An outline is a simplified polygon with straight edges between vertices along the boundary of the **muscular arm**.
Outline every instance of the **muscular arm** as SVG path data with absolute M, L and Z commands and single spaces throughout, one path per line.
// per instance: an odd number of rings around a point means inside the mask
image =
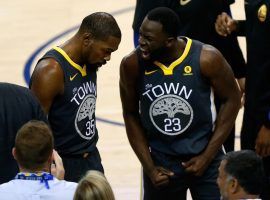
M 231 68 L 221 54 L 214 48 L 210 46 L 206 45 L 203 49 L 201 56 L 201 69 L 202 75 L 206 77 L 209 81 L 214 91 L 222 101 L 222 105 L 218 114 L 213 135 L 209 142 L 207 147 L 203 153 L 207 157 L 214 158 L 214 157 L 218 150 L 226 139 L 230 132 L 232 128 L 238 113 L 241 104 L 240 99 L 240 91 L 232 72 Z
M 142 165 L 145 172 L 151 179 L 154 185 L 158 186 L 168 183 L 168 177 L 174 174 L 168 171 L 163 168 L 155 166 L 151 157 L 147 140 L 142 126 L 140 121 L 139 114 L 139 98 L 137 92 L 137 87 L 139 75 L 139 68 L 135 51 L 132 54 L 124 58 L 121 63 L 120 68 L 120 92 L 122 104 L 124 121 L 125 121 L 127 135 L 132 148 L 136 154 Z
M 202 76 L 206 78 L 215 92 L 221 100 L 222 104 L 219 113 L 218 113 L 214 132 L 205 150 L 199 155 L 184 163 L 182 163 L 188 172 L 191 172 L 198 176 L 202 175 L 204 171 L 208 166 L 214 158 L 224 142 L 228 136 L 232 128 L 238 112 L 240 107 L 240 91 L 232 72 L 231 68 L 221 54 L 215 48 L 208 45 L 205 45 L 203 48 L 200 59 Z
M 45 59 L 40 61 L 37 65 L 34 71 L 32 76 L 32 80 L 30 88 L 32 91 L 36 96 L 41 104 L 42 107 L 45 113 L 48 114 L 54 98 L 55 98 L 55 96 L 62 93 L 64 89 L 64 77 L 63 72 L 58 62 L 57 63 L 54 59 L 48 58 L 50 59 Z

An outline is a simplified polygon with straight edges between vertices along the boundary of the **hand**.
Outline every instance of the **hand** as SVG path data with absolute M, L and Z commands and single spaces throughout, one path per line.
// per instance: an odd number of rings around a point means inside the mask
M 270 156 L 270 129 L 269 129 L 264 126 L 262 126 L 257 136 L 255 146 L 255 150 L 257 154 L 263 157 Z
M 171 177 L 175 174 L 173 172 L 166 169 L 162 167 L 154 167 L 154 168 L 149 175 L 150 178 L 154 186 L 157 187 L 163 186 L 168 184 L 169 182 L 169 177 Z
M 199 155 L 190 159 L 190 160 L 186 162 L 182 162 L 182 166 L 185 168 L 186 172 L 194 174 L 196 176 L 201 176 L 204 172 L 212 160 L 205 156 L 201 154 L 202 155 Z
M 217 17 L 215 25 L 216 32 L 220 35 L 225 37 L 230 34 L 237 29 L 237 21 L 232 19 L 227 13 L 223 12 Z
M 53 150 L 53 156 L 52 154 L 53 162 L 55 162 L 51 164 L 51 174 L 55 176 L 57 179 L 62 180 L 64 179 L 65 172 L 63 164 L 62 159 L 57 152 L 58 151 Z

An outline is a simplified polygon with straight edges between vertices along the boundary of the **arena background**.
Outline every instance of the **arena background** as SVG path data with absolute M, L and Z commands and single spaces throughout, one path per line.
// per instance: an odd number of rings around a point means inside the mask
M 82 20 L 85 16 L 93 12 L 102 11 L 108 12 L 114 15 L 122 31 L 122 41 L 117 52 L 113 53 L 111 61 L 100 69 L 98 73 L 98 87 L 97 114 L 98 120 L 97 124 L 99 131 L 100 139 L 98 145 L 104 165 L 106 175 L 113 188 L 117 200 L 135 200 L 140 199 L 140 165 L 127 140 L 123 123 L 118 85 L 119 75 L 119 65 L 122 57 L 130 52 L 133 48 L 133 32 L 131 28 L 136 0 L 82 0 L 78 1 L 66 0 L 42 0 L 38 1 L 30 0 L 16 0 L 6 1 L 2 0 L 0 3 L 0 24 L 1 28 L 0 39 L 0 81 L 14 83 L 21 85 L 26 86 L 29 80 L 30 75 L 38 59 L 51 47 L 62 43 L 74 34 Z M 243 0 L 236 0 L 237 2 L 232 6 L 233 16 L 238 19 L 244 19 L 243 5 L 244 6 Z M 242 117 L 242 109 L 237 119 L 237 134 L 240 130 Z M 244 38 L 239 38 L 241 46 L 245 55 L 245 42 Z M 239 149 L 239 135 L 237 138 L 236 149 Z

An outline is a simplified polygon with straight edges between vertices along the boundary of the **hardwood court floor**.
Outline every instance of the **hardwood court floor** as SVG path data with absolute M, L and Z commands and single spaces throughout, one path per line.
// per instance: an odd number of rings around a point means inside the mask
M 100 138 L 98 145 L 107 177 L 111 184 L 115 193 L 117 200 L 138 200 L 140 191 L 140 165 L 131 148 L 128 143 L 123 124 L 118 86 L 119 74 L 119 64 L 122 57 L 130 52 L 133 48 L 133 36 L 131 26 L 134 12 L 135 0 L 105 0 L 101 1 L 93 0 L 82 0 L 78 1 L 66 0 L 42 0 L 38 1 L 30 0 L 26 0 L 22 1 L 18 0 L 6 1 L 2 0 L 0 3 L 0 24 L 1 28 L 0 41 L 0 81 L 26 85 L 24 77 L 28 77 L 36 62 L 43 54 L 43 53 L 54 45 L 60 44 L 75 33 L 72 29 L 80 24 L 84 16 L 96 11 L 104 11 L 112 13 L 115 17 L 119 24 L 123 34 L 122 41 L 117 52 L 113 53 L 111 61 L 98 72 L 98 87 L 97 116 L 103 120 L 97 122 Z M 233 11 L 237 18 L 243 18 L 243 0 L 238 0 L 233 7 Z M 241 115 L 239 115 L 237 126 L 238 133 L 241 121 Z M 242 47 L 245 48 L 243 40 L 241 40 Z

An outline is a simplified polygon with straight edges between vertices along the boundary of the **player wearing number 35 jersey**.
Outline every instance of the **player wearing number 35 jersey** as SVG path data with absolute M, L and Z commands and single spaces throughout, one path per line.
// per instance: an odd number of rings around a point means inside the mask
M 219 190 L 216 182 L 219 164 L 222 156 L 221 148 L 232 127 L 240 105 L 240 93 L 230 68 L 223 56 L 213 47 L 185 37 L 178 37 L 179 23 L 178 16 L 169 8 L 161 7 L 151 10 L 144 19 L 140 28 L 139 47 L 122 60 L 120 68 L 120 91 L 127 134 L 131 145 L 142 165 L 144 174 L 143 178 L 144 200 L 173 200 L 186 199 L 186 190 L 190 189 L 193 199 L 208 200 L 215 200 L 220 198 Z M 215 92 L 222 100 L 222 106 L 219 113 L 215 113 L 213 94 Z
M 102 12 L 98 12 L 85 17 L 78 31 L 73 37 L 63 44 L 50 50 L 39 60 L 31 78 L 30 88 L 38 98 L 42 106 L 48 117 L 55 141 L 55 147 L 62 158 L 65 170 L 65 180 L 78 182 L 83 175 L 89 170 L 97 170 L 103 172 L 100 156 L 96 146 L 98 139 L 98 134 L 96 126 L 96 119 L 95 115 L 97 92 L 97 88 L 96 81 L 98 68 L 110 61 L 111 53 L 117 50 L 119 44 L 121 39 L 121 32 L 114 18 L 110 14 Z

